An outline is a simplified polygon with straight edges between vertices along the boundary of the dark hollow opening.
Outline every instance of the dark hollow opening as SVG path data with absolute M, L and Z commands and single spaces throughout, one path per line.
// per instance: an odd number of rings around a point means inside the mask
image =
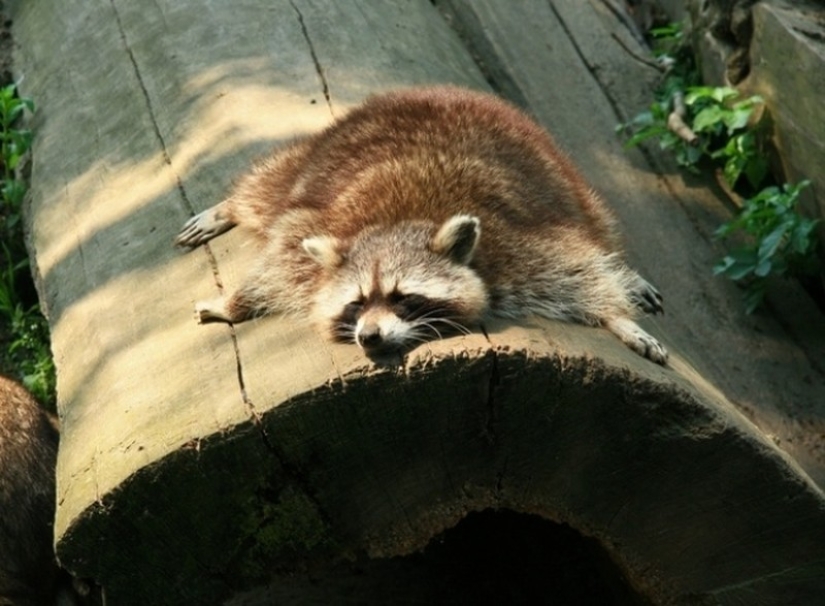
M 353 562 L 320 567 L 300 573 L 281 576 L 262 594 L 232 601 L 231 606 L 257 606 L 274 603 L 297 603 L 314 606 L 324 604 L 410 605 L 461 605 L 650 606 L 650 602 L 633 590 L 619 568 L 609 557 L 598 541 L 585 537 L 568 525 L 554 523 L 537 516 L 505 511 L 486 511 L 469 514 L 454 527 L 434 537 L 422 551 L 408 556 L 385 559 L 370 559 L 364 556 Z
M 633 591 L 622 573 L 609 557 L 598 541 L 585 537 L 568 525 L 554 523 L 536 516 L 511 512 L 486 510 L 468 515 L 454 527 L 432 539 L 423 552 L 407 558 L 419 561 L 432 575 L 433 586 L 439 588 L 439 603 L 460 604 L 522 604 L 628 606 L 642 606 L 650 603 Z

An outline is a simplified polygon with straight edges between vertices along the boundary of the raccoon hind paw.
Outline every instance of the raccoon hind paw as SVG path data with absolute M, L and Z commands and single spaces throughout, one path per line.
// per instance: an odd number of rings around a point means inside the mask
M 647 314 L 654 314 L 664 313 L 663 302 L 663 297 L 654 286 L 642 278 L 638 277 L 637 283 L 630 293 L 630 298 L 634 305 Z
M 226 300 L 222 297 L 219 298 L 197 302 L 195 306 L 195 317 L 199 324 L 203 324 L 215 322 L 222 322 L 231 323 L 232 320 L 226 310 Z
M 632 320 L 628 318 L 617 318 L 606 322 L 605 327 L 613 333 L 626 345 L 632 350 L 638 354 L 660 365 L 666 365 L 668 360 L 669 355 L 665 347 L 655 338 L 645 331 Z
M 217 205 L 190 218 L 183 226 L 174 241 L 175 246 L 191 250 L 234 227 L 234 223 L 224 217 Z

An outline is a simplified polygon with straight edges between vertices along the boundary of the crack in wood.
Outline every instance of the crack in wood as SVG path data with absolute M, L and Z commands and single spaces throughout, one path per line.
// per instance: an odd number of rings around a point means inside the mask
M 453 30 L 493 91 L 523 108 L 528 107 L 527 98 L 521 88 L 510 75 L 492 40 L 484 34 L 484 28 L 476 14 L 471 8 L 453 0 L 432 0 L 437 9 L 439 14 L 449 28 Z
M 485 397 L 486 401 L 486 416 L 483 434 L 490 446 L 495 446 L 497 439 L 496 425 L 498 420 L 497 400 L 495 393 L 500 381 L 498 365 L 498 352 L 492 349 L 492 356 L 490 372 L 486 389 Z
M 300 27 L 303 35 L 306 41 L 318 76 L 322 85 L 322 91 L 331 115 L 335 115 L 333 111 L 328 83 L 313 43 L 305 23 L 303 15 L 293 0 L 290 0 L 290 4 L 295 11 L 297 15 Z
M 604 84 L 598 76 L 599 66 L 594 64 L 588 60 L 577 40 L 574 34 L 552 0 L 549 0 L 548 6 L 568 39 L 572 48 L 610 106 L 617 121 L 621 122 L 627 120 L 627 117 L 623 115 L 620 104 L 611 93 L 609 87 Z
M 177 191 L 185 209 L 190 216 L 195 215 L 195 208 L 188 196 L 180 176 L 174 168 L 169 150 L 159 124 L 156 119 L 151 96 L 142 75 L 138 61 L 128 39 L 124 25 L 116 4 L 115 0 L 110 0 L 118 30 L 126 53 L 132 66 L 134 74 L 144 100 L 155 138 L 158 142 L 164 163 L 168 166 L 174 177 Z M 265 442 L 267 438 L 263 430 L 259 416 L 248 396 L 245 386 L 244 373 L 237 334 L 234 326 L 230 324 L 229 329 L 236 365 L 237 380 L 241 398 L 253 421 L 260 429 Z M 201 247 L 205 255 L 219 293 L 223 294 L 223 285 L 216 257 L 207 242 Z

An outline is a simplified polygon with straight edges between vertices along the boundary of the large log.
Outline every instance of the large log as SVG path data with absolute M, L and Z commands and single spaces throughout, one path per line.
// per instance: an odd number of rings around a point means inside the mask
M 725 377 L 722 343 L 737 327 L 701 327 L 713 317 L 688 291 L 700 288 L 731 317 L 736 295 L 701 278 L 674 249 L 690 245 L 694 259 L 709 259 L 713 251 L 689 215 L 661 209 L 657 182 L 641 155 L 626 155 L 612 138 L 612 105 L 628 103 L 629 84 L 613 99 L 591 75 L 594 52 L 610 57 L 611 69 L 636 77 L 631 58 L 575 42 L 576 27 L 604 28 L 589 4 L 527 2 L 515 13 L 507 2 L 444 3 L 473 54 L 430 2 L 197 1 L 43 0 L 12 5 L 23 92 L 38 101 L 29 221 L 35 263 L 53 335 L 63 435 L 58 463 L 56 550 L 66 568 L 102 583 L 111 604 L 212 604 L 278 570 L 355 554 L 378 558 L 411 553 L 474 510 L 505 508 L 566 523 L 600 540 L 634 585 L 658 603 L 796 604 L 823 588 L 825 520 L 821 490 L 802 469 L 705 378 Z M 447 81 L 485 89 L 489 78 L 553 129 L 593 182 L 614 199 L 631 235 L 630 255 L 675 295 L 676 315 L 646 326 L 676 346 L 671 368 L 662 369 L 634 355 L 604 331 L 547 322 L 488 326 L 486 332 L 422 346 L 399 372 L 373 368 L 353 346 L 328 344 L 300 322 L 272 316 L 236 327 L 195 325 L 192 303 L 235 285 L 255 253 L 235 230 L 201 250 L 182 256 L 170 244 L 185 218 L 219 201 L 235 174 L 269 146 L 320 127 L 369 93 L 402 85 Z

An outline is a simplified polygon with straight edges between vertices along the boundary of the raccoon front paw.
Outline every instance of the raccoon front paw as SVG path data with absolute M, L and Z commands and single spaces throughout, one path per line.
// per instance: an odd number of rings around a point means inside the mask
M 639 276 L 635 288 L 630 292 L 631 301 L 639 308 L 647 314 L 653 314 L 664 313 L 663 302 L 663 297 L 655 287 Z
M 226 219 L 223 215 L 218 205 L 200 213 L 190 218 L 183 226 L 174 241 L 175 245 L 181 248 L 192 249 L 210 240 L 234 227 L 234 223 Z
M 660 365 L 666 365 L 668 358 L 668 353 L 665 347 L 656 339 L 641 328 L 632 320 L 628 318 L 617 318 L 606 323 L 606 327 L 618 337 L 624 343 L 632 350 L 642 356 Z
M 665 347 L 656 339 L 650 335 L 643 332 L 634 344 L 628 346 L 638 354 L 654 362 L 663 366 L 667 364 L 669 355 Z
M 205 301 L 197 302 L 195 306 L 195 316 L 199 324 L 203 324 L 215 322 L 224 322 L 228 323 L 233 322 L 226 312 L 226 300 L 222 297 Z

